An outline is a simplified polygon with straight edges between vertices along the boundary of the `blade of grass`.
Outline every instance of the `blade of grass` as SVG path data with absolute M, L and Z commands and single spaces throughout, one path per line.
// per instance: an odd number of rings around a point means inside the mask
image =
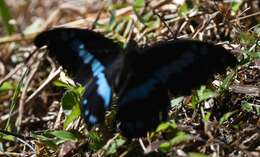
M 11 15 L 9 9 L 6 4 L 4 0 L 0 0 L 0 15 L 2 19 L 4 30 L 8 35 L 9 35 L 15 32 L 15 31 L 12 25 L 11 26 L 9 22 L 11 18 Z
M 10 115 L 13 113 L 14 108 L 15 108 L 18 101 L 18 97 L 20 93 L 22 85 L 22 83 L 24 79 L 28 72 L 28 69 L 27 69 L 22 77 L 19 82 L 17 87 L 15 89 L 14 94 L 12 98 L 9 114 Z M 7 140 L 13 141 L 13 136 L 7 135 L 5 135 L 1 133 L 0 135 L 0 139 L 4 139 L 5 138 Z M 9 118 L 8 119 L 4 130 L 8 130 L 10 131 L 11 126 L 10 128 L 11 115 L 10 117 L 9 115 Z M 0 142 L 0 147 L 3 148 L 3 144 L 1 143 Z M 2 148 L 1 150 L 3 150 Z
M 9 114 L 10 116 L 13 112 L 13 111 L 15 108 L 18 102 L 18 98 L 21 91 L 22 86 L 23 82 L 24 79 L 28 72 L 28 68 L 24 73 L 18 84 L 18 85 L 15 89 L 14 94 L 12 98 L 11 103 Z M 5 129 L 6 131 L 9 127 L 10 128 L 11 115 L 10 117 L 9 115 L 9 117 L 6 124 Z
M 221 93 L 227 90 L 230 84 L 236 73 L 234 72 L 236 71 L 231 71 L 228 75 L 223 81 L 223 82 L 219 88 L 219 92 Z

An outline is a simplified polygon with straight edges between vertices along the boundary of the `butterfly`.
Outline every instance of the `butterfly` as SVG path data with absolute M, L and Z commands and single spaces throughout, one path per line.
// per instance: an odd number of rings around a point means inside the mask
M 81 100 L 82 114 L 86 122 L 92 125 L 103 122 L 105 117 L 105 113 L 111 106 L 113 93 L 118 96 L 116 120 L 123 135 L 128 138 L 132 138 L 145 136 L 147 132 L 153 130 L 163 121 L 167 121 L 170 102 L 169 93 L 176 96 L 183 95 L 189 95 L 191 91 L 206 83 L 216 73 L 223 73 L 227 67 L 234 67 L 237 63 L 236 58 L 227 50 L 221 46 L 206 42 L 191 40 L 176 40 L 157 43 L 151 46 L 141 47 L 136 46 L 136 42 L 130 41 L 127 47 L 123 49 L 111 39 L 105 37 L 101 34 L 88 29 L 72 28 L 55 28 L 41 33 L 35 38 L 34 43 L 38 48 L 47 45 L 50 56 L 54 56 L 59 63 L 71 74 L 76 81 L 83 85 L 86 89 Z

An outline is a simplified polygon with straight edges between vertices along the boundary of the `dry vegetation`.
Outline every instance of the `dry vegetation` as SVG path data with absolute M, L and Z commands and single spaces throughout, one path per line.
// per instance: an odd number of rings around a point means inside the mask
M 0 26 L 0 152 L 0 156 L 136 156 L 180 156 L 184 157 L 225 156 L 239 156 L 260 157 L 260 39 L 260 0 L 227 0 L 223 1 L 191 0 L 178 4 L 176 0 L 150 0 L 145 3 L 141 0 L 134 2 L 120 2 L 109 3 L 101 1 L 97 1 L 70 0 L 23 1 L 7 0 L 7 6 L 12 18 L 8 23 L 3 17 Z M 119 134 L 115 128 L 111 127 L 111 120 L 114 115 L 114 110 L 108 113 L 106 123 L 94 128 L 87 128 L 82 119 L 77 118 L 79 114 L 72 105 L 64 106 L 74 100 L 73 94 L 77 93 L 79 88 L 57 81 L 67 79 L 62 74 L 58 64 L 46 55 L 46 50 L 35 50 L 32 41 L 36 34 L 45 29 L 60 25 L 68 27 L 90 28 L 100 32 L 120 43 L 123 47 L 131 37 L 141 45 L 150 44 L 155 42 L 179 38 L 190 38 L 222 44 L 225 48 L 230 49 L 240 62 L 237 69 L 230 69 L 226 76 L 217 76 L 215 81 L 206 87 L 202 87 L 189 97 L 173 98 L 169 121 L 160 125 L 158 129 L 145 138 L 128 141 Z

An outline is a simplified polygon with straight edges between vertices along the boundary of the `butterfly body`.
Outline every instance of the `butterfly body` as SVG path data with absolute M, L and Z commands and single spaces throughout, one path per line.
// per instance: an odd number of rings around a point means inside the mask
M 190 40 L 185 40 L 169 41 L 143 48 L 136 47 L 124 50 L 124 54 L 119 52 L 123 51 L 120 47 L 111 40 L 93 31 L 73 28 L 58 28 L 40 34 L 35 40 L 36 46 L 40 47 L 46 44 L 51 54 L 55 56 L 60 64 L 65 67 L 68 71 L 76 76 L 76 80 L 85 86 L 86 90 L 81 101 L 83 115 L 86 121 L 91 124 L 99 123 L 103 121 L 105 111 L 109 109 L 112 99 L 113 91 L 119 96 L 116 119 L 123 135 L 130 138 L 145 136 L 146 132 L 155 129 L 161 121 L 167 120 L 168 112 L 170 104 L 169 92 L 175 95 L 186 95 L 190 94 L 191 90 L 197 88 L 204 83 L 216 73 L 224 73 L 226 66 L 234 66 L 237 62 L 234 56 L 222 47 L 209 43 Z

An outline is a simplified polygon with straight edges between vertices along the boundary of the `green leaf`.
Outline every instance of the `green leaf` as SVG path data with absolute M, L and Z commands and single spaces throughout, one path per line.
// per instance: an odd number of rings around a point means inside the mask
M 81 95 L 83 92 L 85 88 L 81 86 L 72 85 L 66 82 L 61 81 L 59 80 L 55 80 L 54 83 L 55 86 L 63 88 L 67 90 L 73 91 L 74 92 L 78 95 Z
M 70 88 L 70 85 L 69 84 L 64 82 L 60 80 L 55 80 L 53 83 L 54 85 L 58 87 L 62 87 L 68 89 Z
M 255 35 L 249 32 L 240 32 L 240 42 L 243 44 L 247 45 L 251 45 L 255 44 L 256 39 Z
M 109 9 L 112 10 L 116 10 L 128 7 L 130 5 L 126 3 L 112 3 L 109 5 Z
M 74 106 L 78 103 L 77 98 L 77 94 L 76 96 L 75 92 L 69 90 L 65 92 L 62 98 L 61 103 L 62 101 L 62 106 L 64 110 L 66 115 L 68 115 L 68 111 L 69 112 L 72 110 L 73 106 Z
M 157 127 L 156 132 L 161 132 L 166 130 L 170 128 L 175 129 L 177 128 L 177 125 L 175 121 L 174 120 L 170 120 L 172 121 L 162 123 Z
M 78 103 L 74 105 L 70 113 L 66 118 L 64 124 L 64 126 L 63 126 L 65 130 L 67 128 L 69 124 L 70 124 L 75 120 L 80 117 L 81 113 L 81 111 L 79 103 Z
M 145 6 L 145 0 L 135 0 L 133 7 L 134 11 L 137 13 L 139 13 L 141 9 Z
M 103 147 L 104 142 L 100 135 L 95 131 L 90 131 L 92 132 L 89 132 L 88 136 L 90 139 L 91 140 L 89 145 L 90 149 L 94 151 L 98 150 Z
M 59 147 L 57 143 L 56 145 L 56 141 L 52 140 L 41 140 L 40 143 L 41 143 L 45 146 L 47 146 L 53 149 L 53 150 L 57 150 Z
M 11 34 L 15 32 L 15 31 L 12 25 L 11 26 L 9 22 L 11 19 L 11 15 L 9 9 L 6 4 L 4 0 L 0 0 L 0 15 L 2 19 L 4 30 L 6 33 L 10 35 Z
M 251 53 L 249 54 L 252 59 L 252 60 L 259 59 L 260 59 L 260 52 L 253 52 L 255 53 Z M 259 42 L 260 44 L 260 41 Z M 260 45 L 259 44 L 259 46 L 260 46 Z
M 197 104 L 201 103 L 201 102 L 210 98 L 212 98 L 216 96 L 217 94 L 216 92 L 211 90 L 211 89 L 206 88 L 206 86 L 202 85 L 204 86 L 199 87 L 201 88 L 199 89 L 195 92 L 196 93 L 192 95 L 192 99 L 191 104 L 192 108 L 195 109 L 197 108 Z
M 165 152 L 169 152 L 172 146 L 170 143 L 171 142 L 163 142 L 165 143 L 161 143 L 159 147 L 160 151 Z
M 183 17 L 187 15 L 189 10 L 187 3 L 182 4 L 179 8 L 178 11 L 179 16 Z
M 47 136 L 43 133 L 44 134 L 40 134 L 32 132 L 29 134 L 36 139 L 37 139 L 37 141 L 41 143 L 45 146 L 49 146 L 51 148 L 55 150 L 58 149 L 58 145 L 56 144 L 56 140 L 55 140 L 51 137 L 53 137 L 52 134 L 50 138 L 50 135 L 47 134 Z
M 159 18 L 154 19 L 156 20 L 152 20 L 145 23 L 145 24 L 148 28 L 147 32 L 149 32 L 159 28 L 161 24 L 161 22 Z
M 162 123 L 157 127 L 156 132 L 159 132 L 164 131 L 169 128 L 170 124 L 167 122 L 163 123 Z
M 150 11 L 146 13 L 145 14 L 144 16 L 142 16 L 143 21 L 147 22 L 151 20 L 154 14 L 152 11 Z
M 204 112 L 207 113 L 203 116 L 203 120 L 206 122 L 210 122 L 209 121 L 211 115 L 211 112 Z
M 14 136 L 8 135 L 1 133 L 0 134 L 0 141 L 13 141 L 11 142 L 15 141 L 15 140 Z
M 189 137 L 185 132 L 179 131 L 176 136 L 175 138 L 174 136 L 174 138 L 170 140 L 171 145 L 175 145 L 188 140 L 189 138 Z
M 184 97 L 182 96 L 180 97 L 178 97 L 172 100 L 171 101 L 171 107 L 174 108 L 178 108 L 182 106 L 180 106 L 184 99 Z
M 117 139 L 115 139 L 108 148 L 106 152 L 106 155 L 112 155 L 116 153 L 118 149 L 119 148 L 126 143 L 126 140 L 125 140 L 121 138 Z
M 61 100 L 62 104 L 61 102 L 65 115 L 67 116 L 64 123 L 64 129 L 66 129 L 70 123 L 71 123 L 76 119 L 80 117 L 80 98 L 84 90 L 84 87 L 74 87 L 69 85 L 68 88 L 69 88 L 63 95 Z M 59 83 L 62 86 L 65 84 Z
M 243 110 L 247 112 L 252 112 L 253 110 L 253 106 L 249 103 L 245 101 L 243 101 L 241 105 Z
M 31 136 L 35 138 L 39 141 L 45 145 L 50 147 L 55 150 L 58 149 L 58 145 L 63 143 L 67 141 L 74 141 L 78 140 L 82 138 L 82 136 L 79 132 L 75 131 L 48 131 L 40 134 L 38 133 L 31 133 Z
M 201 102 L 210 98 L 212 98 L 216 96 L 217 94 L 217 93 L 211 90 L 206 88 L 206 86 L 201 86 L 199 90 L 198 89 L 197 93 L 199 100 L 199 102 Z
M 236 11 L 237 12 L 239 10 L 240 6 L 242 3 L 241 2 L 243 1 L 233 0 L 232 0 L 231 5 L 231 9 L 234 15 Z
M 260 115 L 260 107 L 256 107 L 256 112 L 259 117 Z
M 77 88 L 77 87 L 74 81 L 63 72 L 61 72 L 60 75 L 59 80 L 55 80 L 54 82 L 54 86 L 55 85 L 58 87 L 63 87 L 63 88 L 72 90 L 76 88 Z
M 33 132 L 30 133 L 31 137 L 32 137 L 39 140 L 49 140 L 54 136 L 52 136 L 48 134 L 43 133 L 41 134 Z
M 210 157 L 210 156 L 203 154 L 194 152 L 190 152 L 192 153 L 189 153 L 188 157 Z
M 169 141 L 165 142 L 160 144 L 159 149 L 163 152 L 168 152 L 171 148 L 172 146 L 188 140 L 189 140 L 189 136 L 184 132 L 180 131 L 178 132 L 177 132 L 176 136 Z
M 71 140 L 77 140 L 78 139 L 78 135 L 75 134 L 75 133 L 68 131 L 51 131 L 53 132 L 48 132 L 48 134 L 50 134 L 60 139 L 62 139 L 66 141 Z
M 80 98 L 83 93 L 85 89 L 85 88 L 81 86 L 78 87 L 72 84 L 75 84 L 71 82 L 69 78 L 64 75 L 63 74 L 62 79 L 64 81 L 59 80 L 55 81 L 54 84 L 59 87 L 61 87 L 67 89 L 67 90 L 63 95 L 61 100 L 62 104 L 61 102 L 65 115 L 67 116 L 64 123 L 64 129 L 66 129 L 70 123 L 71 123 L 76 119 L 80 117 L 80 107 L 79 102 L 80 104 Z
M 221 93 L 227 90 L 230 85 L 231 82 L 235 75 L 235 71 L 231 71 L 228 75 L 223 81 L 224 82 L 220 85 L 219 89 L 219 93 L 220 91 Z
M 0 93 L 3 92 L 9 91 L 10 90 L 14 90 L 15 88 L 15 86 L 10 82 L 4 82 L 0 87 Z
M 235 111 L 228 112 L 226 113 L 221 117 L 219 122 L 221 123 L 219 124 L 222 124 L 227 121 L 228 121 L 229 118 L 233 115 L 239 111 L 237 110 L 233 110 Z

